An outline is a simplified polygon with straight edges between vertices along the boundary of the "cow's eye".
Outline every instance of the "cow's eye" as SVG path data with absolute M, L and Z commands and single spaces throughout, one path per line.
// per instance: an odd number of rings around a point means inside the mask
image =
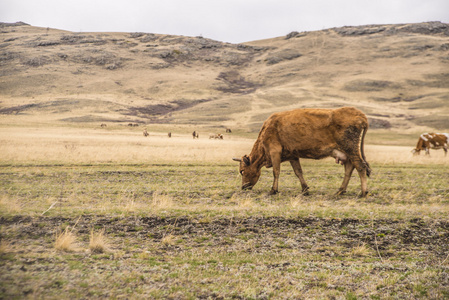
M 243 175 L 243 172 L 245 171 L 241 170 L 240 173 L 240 175 Z

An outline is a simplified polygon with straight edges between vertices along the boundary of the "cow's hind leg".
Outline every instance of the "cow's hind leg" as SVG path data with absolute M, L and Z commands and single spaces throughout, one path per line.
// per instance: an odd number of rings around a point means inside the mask
M 361 182 L 361 192 L 360 197 L 365 197 L 368 195 L 367 186 L 367 178 L 366 169 L 364 168 L 360 169 L 357 169 Z
M 302 169 L 300 164 L 299 159 L 297 160 L 291 160 L 290 163 L 294 171 L 296 176 L 299 178 L 302 188 L 302 194 L 305 195 L 309 195 L 309 191 L 308 193 L 309 188 L 303 177 L 303 174 Z
M 342 184 L 337 193 L 337 195 L 341 195 L 346 193 L 347 187 L 348 185 L 354 169 L 354 166 L 350 160 L 346 160 L 345 165 L 344 163 L 345 173 L 344 179 L 342 183 Z
M 367 188 L 367 164 L 357 157 L 353 157 L 351 160 L 353 165 L 357 171 L 359 175 L 361 183 L 361 193 L 360 197 L 366 197 L 368 193 Z

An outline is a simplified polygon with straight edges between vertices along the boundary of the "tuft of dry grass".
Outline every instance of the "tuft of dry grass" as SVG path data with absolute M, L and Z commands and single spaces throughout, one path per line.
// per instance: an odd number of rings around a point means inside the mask
M 77 250 L 78 249 L 76 243 L 76 236 L 73 232 L 73 229 L 69 231 L 69 227 L 65 227 L 67 228 L 62 233 L 56 234 L 56 240 L 54 245 L 55 249 L 60 250 L 58 251 L 72 252 Z
M 169 195 L 161 193 L 162 192 L 155 192 L 154 194 L 153 192 L 152 203 L 153 208 L 158 209 L 167 209 L 172 208 L 174 203 L 173 201 L 173 197 Z
M 238 204 L 240 208 L 244 208 L 251 209 L 255 207 L 256 205 L 253 199 L 249 196 L 241 199 Z
M 247 209 L 254 209 L 257 205 L 254 200 L 251 194 L 250 194 L 246 192 L 237 192 L 233 194 L 230 200 L 233 203 L 238 204 L 236 205 L 240 208 Z
M 371 249 L 364 243 L 363 243 L 359 245 L 353 248 L 352 248 L 351 252 L 352 256 L 359 257 L 367 257 L 371 255 L 372 253 L 372 249 Z
M 12 248 L 10 243 L 4 240 L 1 240 L 0 243 L 0 254 L 8 253 L 12 251 Z
M 0 210 L 1 210 L 8 213 L 20 213 L 22 210 L 22 206 L 19 199 L 17 199 L 17 197 L 5 195 L 0 195 Z
M 109 244 L 108 240 L 104 234 L 105 230 L 103 229 L 98 232 L 94 232 L 92 228 L 90 235 L 89 246 L 89 250 L 93 253 L 103 253 L 108 251 L 109 249 Z
M 174 244 L 174 235 L 170 234 L 167 234 L 169 235 L 165 235 L 161 240 L 161 243 L 165 246 L 169 246 Z

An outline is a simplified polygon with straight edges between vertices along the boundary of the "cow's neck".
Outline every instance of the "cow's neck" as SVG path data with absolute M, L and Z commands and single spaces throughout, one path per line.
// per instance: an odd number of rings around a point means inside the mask
M 258 169 L 258 170 L 262 168 L 266 163 L 265 151 L 261 141 L 257 140 L 254 145 L 252 150 L 249 156 L 250 158 L 251 165 L 252 165 Z

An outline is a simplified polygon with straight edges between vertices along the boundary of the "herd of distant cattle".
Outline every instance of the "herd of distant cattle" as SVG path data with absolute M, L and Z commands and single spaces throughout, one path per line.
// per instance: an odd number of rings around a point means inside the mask
M 307 195 L 309 191 L 309 187 L 304 179 L 299 158 L 320 159 L 327 157 L 333 157 L 336 163 L 344 166 L 345 175 L 337 196 L 345 193 L 353 171 L 357 170 L 361 183 L 361 197 L 368 196 L 367 179 L 372 171 L 365 157 L 364 150 L 364 138 L 369 126 L 367 117 L 363 112 L 353 107 L 344 107 L 335 109 L 296 109 L 272 114 L 264 123 L 249 155 L 245 155 L 240 158 L 232 158 L 240 163 L 239 171 L 242 176 L 242 189 L 251 189 L 257 182 L 261 174 L 261 167 L 273 168 L 273 184 L 270 194 L 278 194 L 278 183 L 280 171 L 280 164 L 285 161 L 289 161 L 301 184 L 302 194 Z M 449 144 L 449 133 L 424 133 L 419 136 L 417 146 L 411 151 L 414 155 L 424 151 L 426 155 L 430 155 L 430 149 L 443 149 L 446 157 Z M 223 139 L 223 134 L 209 134 L 209 139 Z M 194 140 L 199 138 L 199 132 L 193 131 L 192 136 Z M 142 131 L 145 137 L 150 136 L 146 128 Z M 231 129 L 227 128 L 226 133 L 232 133 Z M 131 123 L 128 126 L 139 126 Z M 101 127 L 106 127 L 106 124 L 101 124 Z M 167 137 L 171 137 L 170 131 Z
M 213 133 L 209 134 L 209 139 L 219 139 L 223 140 L 224 139 L 224 135 L 220 133 Z M 199 138 L 199 134 L 197 131 L 193 131 L 192 133 L 193 139 L 197 139 Z M 143 132 L 143 136 L 146 137 L 150 136 L 149 135 L 149 131 L 148 133 L 147 128 L 144 128 Z M 128 126 L 131 127 L 137 127 L 140 125 L 136 123 L 129 123 Z M 103 123 L 99 126 L 102 128 L 106 128 L 107 126 L 107 124 Z M 232 131 L 230 128 L 226 128 L 226 133 L 232 133 Z M 167 135 L 170 139 L 172 137 L 172 133 L 170 132 L 169 131 Z

